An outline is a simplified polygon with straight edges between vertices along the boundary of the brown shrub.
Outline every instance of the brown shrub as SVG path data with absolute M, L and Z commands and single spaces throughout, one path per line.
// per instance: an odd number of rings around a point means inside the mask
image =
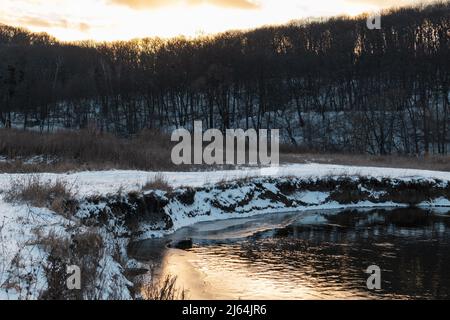
M 37 240 L 32 244 L 43 246 L 44 250 L 49 253 L 45 267 L 44 267 L 48 285 L 48 289 L 41 294 L 40 299 L 49 300 L 69 300 L 94 299 L 98 290 L 95 286 L 100 272 L 99 267 L 99 263 L 104 253 L 104 245 L 103 240 L 99 234 L 93 230 L 88 230 L 86 232 L 74 235 L 71 239 L 61 237 L 52 232 L 45 236 L 37 233 Z M 66 284 L 67 276 L 66 267 L 69 265 L 76 265 L 80 267 L 82 273 L 81 282 L 81 290 L 68 290 Z
M 169 136 L 156 130 L 145 130 L 134 136 L 127 138 L 121 138 L 108 133 L 98 133 L 88 130 L 66 131 L 59 131 L 52 133 L 42 133 L 11 129 L 0 129 L 0 155 L 5 156 L 12 161 L 0 162 L 0 172 L 19 172 L 23 173 L 42 172 L 61 172 L 87 170 L 127 169 L 152 170 L 186 170 L 193 167 L 189 165 L 175 166 L 171 161 L 171 150 L 173 145 Z M 400 155 L 378 156 L 363 154 L 328 153 L 310 149 L 288 145 L 280 145 L 280 163 L 311 163 L 337 164 L 359 166 L 375 166 L 450 171 L 450 156 L 404 156 Z M 29 163 L 23 160 L 41 154 L 45 160 L 52 160 L 50 164 L 45 162 Z M 221 169 L 233 169 L 235 166 L 214 166 Z M 201 165 L 195 169 L 211 169 L 211 166 Z
M 153 190 L 172 191 L 173 189 L 171 185 L 169 183 L 167 179 L 162 173 L 157 173 L 152 179 L 148 180 L 144 186 L 142 188 L 143 191 Z
M 76 212 L 78 204 L 72 191 L 72 187 L 68 185 L 68 183 L 61 180 L 58 180 L 54 182 L 48 181 L 43 182 L 37 174 L 22 178 L 17 178 L 11 181 L 9 190 L 6 191 L 5 200 L 11 202 L 24 202 L 36 207 L 45 207 L 54 211 L 67 217 L 72 215 Z
M 333 164 L 357 166 L 389 167 L 396 168 L 404 168 L 430 170 L 441 171 L 450 171 L 450 155 L 445 155 L 418 156 L 396 155 L 378 155 L 378 156 L 363 154 L 326 153 L 314 152 L 302 152 L 299 150 L 289 150 L 289 152 L 284 152 L 280 148 L 280 163 L 308 163 Z
M 59 172 L 71 170 L 93 170 L 113 168 L 150 170 L 163 169 L 170 169 L 175 167 L 170 160 L 171 148 L 170 137 L 156 131 L 146 130 L 133 137 L 127 138 L 122 138 L 106 133 L 94 134 L 89 130 L 67 131 L 59 131 L 52 133 L 42 133 L 10 129 L 0 129 L 0 155 L 13 159 L 12 163 L 0 163 L 0 170 L 4 172 L 39 172 L 46 171 Z M 41 154 L 45 160 L 52 160 L 52 163 L 26 163 L 21 160 Z
M 84 257 L 89 256 L 94 257 L 99 259 L 101 255 L 104 245 L 102 237 L 96 232 L 91 230 L 84 233 L 78 234 L 74 236 L 72 240 L 75 246 L 76 251 L 79 257 Z
M 159 281 L 146 283 L 141 286 L 141 293 L 145 299 L 150 300 L 186 300 L 186 291 L 178 289 L 176 285 L 177 277 L 168 274 L 165 278 Z

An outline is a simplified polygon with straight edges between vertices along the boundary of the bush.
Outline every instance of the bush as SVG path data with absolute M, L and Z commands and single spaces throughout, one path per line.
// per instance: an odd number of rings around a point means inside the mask
M 186 300 L 186 291 L 177 289 L 176 285 L 177 277 L 172 275 L 168 275 L 163 279 L 156 282 L 151 281 L 141 286 L 141 292 L 144 298 L 148 300 Z
M 175 167 L 170 160 L 171 156 L 171 146 L 170 137 L 157 131 L 145 130 L 139 134 L 129 138 L 122 138 L 106 133 L 94 133 L 88 130 L 68 131 L 59 131 L 52 133 L 42 133 L 10 129 L 0 129 L 0 154 L 14 161 L 0 162 L 0 170 L 4 172 L 42 172 L 46 171 L 61 172 L 72 170 L 100 170 L 116 168 L 125 169 L 155 170 L 160 169 L 171 169 Z M 24 160 L 41 155 L 42 161 L 38 163 L 29 163 Z
M 40 299 L 49 300 L 70 300 L 93 299 L 97 298 L 98 289 L 96 285 L 102 270 L 99 270 L 99 264 L 101 259 L 104 254 L 105 246 L 102 237 L 93 229 L 75 235 L 69 239 L 60 237 L 51 231 L 47 236 L 38 235 L 34 244 L 42 246 L 49 254 L 44 269 L 47 278 L 48 288 L 40 295 Z M 66 268 L 69 265 L 76 265 L 80 267 L 83 275 L 81 278 L 81 290 L 68 290 L 66 284 L 67 277 Z
M 73 215 L 76 211 L 78 204 L 72 191 L 72 187 L 68 185 L 68 183 L 61 180 L 58 180 L 54 182 L 50 181 L 43 182 L 37 174 L 23 178 L 17 178 L 11 181 L 10 189 L 6 191 L 5 200 L 11 202 L 24 202 L 36 207 L 47 208 L 55 212 L 63 215 L 67 217 Z
M 169 192 L 173 190 L 172 186 L 169 183 L 167 179 L 162 173 L 157 173 L 152 179 L 148 180 L 144 186 L 142 188 L 143 191 L 154 190 L 158 190 L 167 191 Z

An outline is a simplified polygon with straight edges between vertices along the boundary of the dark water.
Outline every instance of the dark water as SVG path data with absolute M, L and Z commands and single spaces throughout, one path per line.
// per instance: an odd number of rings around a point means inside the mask
M 253 218 L 202 223 L 181 230 L 171 237 L 175 239 L 189 237 L 194 240 L 194 247 L 187 251 L 161 249 L 167 239 L 146 241 L 135 246 L 134 255 L 141 260 L 150 261 L 158 267 L 157 275 L 173 274 L 178 276 L 179 285 L 188 291 L 189 298 L 200 299 L 363 299 L 450 299 L 450 213 L 445 210 L 433 211 L 414 209 L 377 210 L 360 210 L 266 215 Z M 367 289 L 366 282 L 369 275 L 364 272 L 370 264 L 381 267 L 381 289 L 374 291 Z

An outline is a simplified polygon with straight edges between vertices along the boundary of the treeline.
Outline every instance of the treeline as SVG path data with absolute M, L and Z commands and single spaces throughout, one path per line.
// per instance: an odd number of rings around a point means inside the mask
M 450 149 L 450 51 L 450 2 L 427 6 L 409 7 L 383 12 L 381 30 L 368 30 L 365 17 L 340 17 L 322 21 L 301 21 L 282 26 L 260 28 L 246 32 L 230 32 L 195 39 L 177 38 L 167 40 L 153 38 L 107 43 L 82 42 L 78 43 L 62 43 L 47 35 L 30 33 L 22 29 L 0 25 L 0 123 L 27 128 L 34 127 L 46 132 L 60 127 L 73 128 L 89 127 L 122 135 L 133 135 L 144 129 L 168 130 L 178 127 L 191 127 L 194 120 L 203 120 L 205 128 L 280 128 L 285 141 L 296 146 L 318 151 L 368 152 L 375 154 L 417 154 L 432 153 L 447 154 Z

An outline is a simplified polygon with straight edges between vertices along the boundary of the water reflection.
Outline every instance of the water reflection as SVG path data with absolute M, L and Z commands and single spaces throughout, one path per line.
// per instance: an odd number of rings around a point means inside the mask
M 447 269 L 450 264 L 450 213 L 410 209 L 378 210 L 351 210 L 336 212 L 317 212 L 290 214 L 279 214 L 201 224 L 180 230 L 171 239 L 190 237 L 194 240 L 194 247 L 188 251 L 160 249 L 168 239 L 152 240 L 141 243 L 133 250 L 136 257 L 145 261 L 151 261 L 160 266 L 159 275 L 170 273 L 178 275 L 181 286 L 189 290 L 189 297 L 195 299 L 303 299 L 426 298 L 450 298 L 450 274 Z M 382 290 L 374 293 L 366 288 L 367 275 L 363 272 L 368 266 L 375 264 L 382 268 Z

